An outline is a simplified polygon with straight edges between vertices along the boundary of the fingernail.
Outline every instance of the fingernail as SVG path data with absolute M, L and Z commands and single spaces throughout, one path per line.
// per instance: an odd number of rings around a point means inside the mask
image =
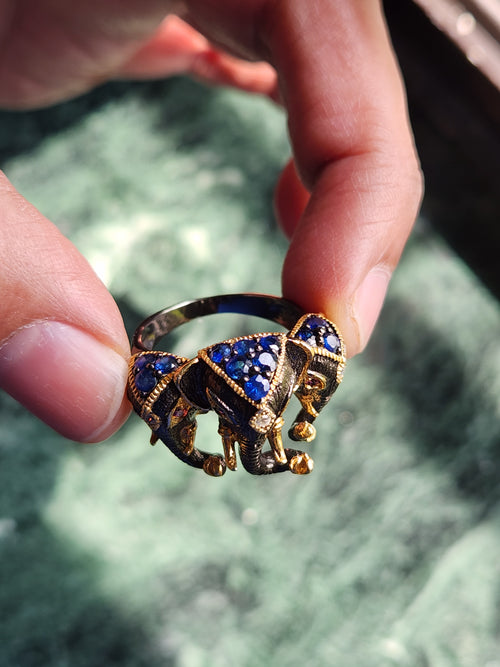
M 361 284 L 356 293 L 353 304 L 354 313 L 353 314 L 358 328 L 359 336 L 360 351 L 365 347 L 371 335 L 381 310 L 385 297 L 391 275 L 389 271 L 381 266 L 371 270 Z
M 12 396 L 43 421 L 67 438 L 84 442 L 93 442 L 107 437 L 125 419 L 127 412 L 127 403 L 124 399 L 127 370 L 127 363 L 124 358 L 89 334 L 68 324 L 52 321 L 37 321 L 18 330 L 0 345 L 0 387 Z

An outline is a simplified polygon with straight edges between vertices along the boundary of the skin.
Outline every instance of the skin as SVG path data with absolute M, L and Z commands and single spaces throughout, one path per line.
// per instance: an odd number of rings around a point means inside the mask
M 184 72 L 214 83 L 236 86 L 251 92 L 265 94 L 285 105 L 295 160 L 286 167 L 276 189 L 276 216 L 292 241 L 283 268 L 283 294 L 307 310 L 326 313 L 343 331 L 350 357 L 364 349 L 379 314 L 389 280 L 416 217 L 422 193 L 422 180 L 407 117 L 405 94 L 378 0 L 238 0 L 187 0 L 181 3 L 158 0 L 88 0 L 76 3 L 63 0 L 0 0 L 0 104 L 3 108 L 24 109 L 48 105 L 83 92 L 108 79 L 124 77 L 147 78 Z M 123 395 L 129 347 L 118 308 L 87 262 L 55 226 L 18 194 L 4 175 L 0 173 L 0 386 L 61 434 L 79 441 L 99 441 L 111 435 L 126 419 L 130 407 Z

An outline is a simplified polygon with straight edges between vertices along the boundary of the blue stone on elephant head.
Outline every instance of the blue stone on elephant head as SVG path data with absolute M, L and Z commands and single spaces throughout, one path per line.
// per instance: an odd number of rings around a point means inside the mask
M 228 359 L 231 353 L 231 347 L 226 343 L 220 343 L 211 348 L 209 352 L 209 356 L 212 361 L 217 364 L 221 363 L 223 360 Z
M 233 351 L 237 356 L 242 357 L 249 355 L 252 351 L 255 345 L 254 341 L 246 339 L 240 340 L 234 343 L 233 347 Z
M 161 375 L 165 375 L 171 372 L 179 367 L 179 363 L 174 356 L 169 355 L 167 356 L 163 356 L 159 358 L 155 361 L 154 366 L 155 371 Z
M 328 323 L 322 318 L 318 316 L 311 316 L 306 322 L 306 326 L 313 331 L 315 331 L 319 329 L 321 329 L 328 326 Z
M 141 393 L 148 393 L 155 387 L 157 383 L 157 379 L 153 369 L 145 367 L 139 371 L 136 375 L 134 379 L 135 385 Z
M 227 362 L 225 367 L 225 371 L 230 378 L 236 381 L 242 379 L 247 369 L 247 365 L 245 362 L 245 360 L 238 357 L 234 357 Z
M 327 333 L 323 340 L 324 348 L 333 353 L 337 354 L 341 352 L 341 345 L 339 337 L 334 333 Z
M 307 343 L 312 346 L 316 346 L 316 336 L 310 329 L 302 328 L 297 332 L 296 336 Z
M 260 367 L 264 371 L 269 371 L 273 372 L 277 366 L 277 357 L 273 354 L 269 352 L 263 352 L 258 355 L 254 361 L 254 364 Z
M 136 372 L 142 370 L 147 365 L 151 363 L 155 360 L 155 354 L 142 354 L 135 359 L 134 364 L 134 369 Z
M 260 374 L 256 374 L 247 381 L 245 383 L 243 388 L 246 394 L 251 400 L 258 401 L 262 399 L 269 391 L 270 387 L 270 383 L 268 379 L 264 377 Z
M 278 354 L 280 349 L 280 344 L 279 340 L 276 336 L 272 335 L 268 335 L 261 338 L 259 342 L 261 346 L 264 351 L 273 353 Z
M 341 352 L 341 345 L 340 340 L 335 330 L 329 321 L 317 315 L 314 315 L 307 318 L 296 333 L 296 337 L 304 341 L 310 346 L 314 348 L 324 348 L 329 351 L 336 354 Z

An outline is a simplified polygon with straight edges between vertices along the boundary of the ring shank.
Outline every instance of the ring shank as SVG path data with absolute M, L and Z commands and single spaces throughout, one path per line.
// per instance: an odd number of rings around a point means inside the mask
M 305 314 L 303 310 L 291 302 L 279 297 L 262 294 L 241 294 L 220 295 L 183 302 L 155 313 L 142 322 L 134 333 L 132 344 L 132 352 L 152 351 L 161 339 L 177 327 L 194 319 L 208 315 L 224 313 L 233 313 L 254 316 L 273 321 L 288 329 L 292 328 L 299 318 Z

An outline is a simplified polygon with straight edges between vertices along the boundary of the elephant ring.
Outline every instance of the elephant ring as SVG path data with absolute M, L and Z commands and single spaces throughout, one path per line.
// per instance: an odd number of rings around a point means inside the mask
M 294 304 L 278 297 L 256 294 L 234 294 L 217 296 L 184 302 L 161 311 L 147 318 L 135 331 L 126 391 L 134 409 L 152 430 L 151 443 L 161 440 L 180 460 L 215 477 L 237 467 L 236 444 L 242 465 L 250 474 L 269 474 L 288 470 L 297 474 L 306 474 L 312 471 L 313 462 L 308 453 L 284 447 L 281 432 L 284 425 L 283 414 L 293 394 L 298 398 L 301 408 L 289 431 L 290 440 L 310 442 L 317 434 L 313 422 L 341 382 L 346 361 L 344 341 L 336 326 L 322 314 L 305 313 Z M 201 349 L 195 358 L 190 359 L 154 349 L 162 338 L 179 326 L 197 318 L 219 313 L 233 313 L 257 316 L 277 323 L 288 332 L 268 332 L 228 339 Z M 196 417 L 212 410 L 217 413 L 224 454 L 207 453 L 195 447 Z M 271 448 L 263 450 L 267 439 Z

